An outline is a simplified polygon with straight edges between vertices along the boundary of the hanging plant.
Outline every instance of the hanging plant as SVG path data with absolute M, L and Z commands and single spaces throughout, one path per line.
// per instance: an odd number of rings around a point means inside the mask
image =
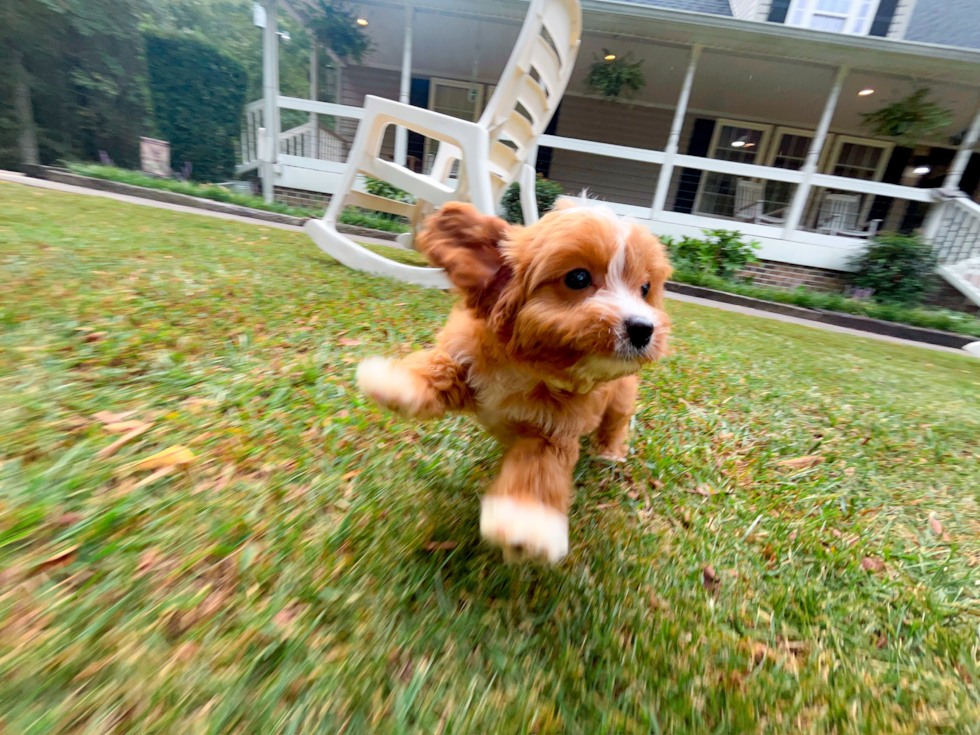
M 936 137 L 937 131 L 950 125 L 953 118 L 951 111 L 925 99 L 931 90 L 922 87 L 905 98 L 871 113 L 862 113 L 862 123 L 875 136 L 891 138 L 904 145 L 914 145 Z
M 613 55 L 607 50 L 603 48 L 604 59 L 597 58 L 586 76 L 585 83 L 588 89 L 599 94 L 608 99 L 622 98 L 631 98 L 647 83 L 641 70 L 642 62 L 632 62 L 632 52 L 628 53 L 622 57 L 607 58 Z

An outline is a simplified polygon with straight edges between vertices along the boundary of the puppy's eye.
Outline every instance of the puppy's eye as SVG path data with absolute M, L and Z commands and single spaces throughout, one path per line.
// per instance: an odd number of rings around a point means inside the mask
M 584 289 L 591 285 L 592 281 L 590 273 L 584 269 L 576 269 L 566 274 L 564 281 L 566 286 L 574 290 L 579 290 Z
M 648 282 L 641 287 L 641 295 L 644 299 L 648 296 L 650 289 L 650 283 Z

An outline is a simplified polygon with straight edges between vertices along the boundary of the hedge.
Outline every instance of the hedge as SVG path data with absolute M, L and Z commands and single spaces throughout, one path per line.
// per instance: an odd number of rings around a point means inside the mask
M 172 167 L 179 170 L 187 161 L 192 164 L 191 178 L 201 181 L 214 181 L 228 179 L 233 175 L 240 132 L 240 122 L 246 96 L 247 75 L 242 65 L 221 53 L 207 42 L 193 35 L 153 33 L 145 34 L 149 83 L 156 124 L 162 138 L 170 142 Z

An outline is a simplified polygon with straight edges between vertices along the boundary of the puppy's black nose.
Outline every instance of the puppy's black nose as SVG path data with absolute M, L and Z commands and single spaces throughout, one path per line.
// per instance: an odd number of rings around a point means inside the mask
M 631 317 L 626 319 L 624 323 L 628 337 L 632 346 L 638 349 L 644 349 L 649 343 L 654 330 L 654 324 L 647 320 L 642 318 Z

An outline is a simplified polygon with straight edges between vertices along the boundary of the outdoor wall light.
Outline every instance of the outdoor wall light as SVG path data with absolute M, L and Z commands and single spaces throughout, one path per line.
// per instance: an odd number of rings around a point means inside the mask
M 927 165 L 919 165 L 912 170 L 915 175 L 925 175 L 931 172 L 931 167 Z
M 604 56 L 604 60 L 609 61 L 615 60 L 617 58 L 615 54 L 607 54 Z
M 356 23 L 361 26 L 366 26 L 370 23 L 369 22 L 366 18 L 356 18 Z

